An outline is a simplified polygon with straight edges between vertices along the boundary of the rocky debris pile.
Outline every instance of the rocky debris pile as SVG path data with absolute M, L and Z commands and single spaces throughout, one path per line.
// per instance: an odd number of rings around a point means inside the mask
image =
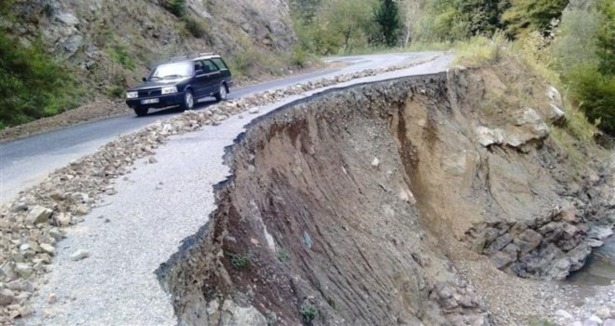
M 476 126 L 475 131 L 479 143 L 486 147 L 493 145 L 503 145 L 513 147 L 525 152 L 529 149 L 526 145 L 531 145 L 532 143 L 544 140 L 549 134 L 549 129 L 547 125 L 538 113 L 533 108 L 526 108 L 517 115 L 514 124 L 510 124 L 503 128 L 489 128 L 485 126 Z
M 553 314 L 550 319 L 559 325 L 582 326 L 615 326 L 615 280 L 612 285 L 599 288 L 596 294 L 585 299 L 582 305 L 570 305 L 566 307 L 559 307 Z M 563 293 L 562 295 L 566 297 L 573 297 L 578 296 L 578 289 L 567 286 L 562 289 Z
M 437 302 L 446 314 L 449 321 L 454 325 L 491 325 L 490 314 L 484 309 L 485 305 L 466 281 L 458 278 L 449 282 L 440 282 L 431 290 L 429 298 Z
M 474 250 L 488 256 L 498 269 L 525 278 L 556 280 L 563 280 L 572 272 L 577 271 L 583 267 L 593 248 L 602 246 L 602 241 L 613 233 L 611 227 L 587 224 L 585 218 L 578 214 L 576 208 L 571 204 L 567 202 L 542 218 L 538 218 L 528 222 L 505 222 L 483 223 L 472 228 L 466 233 L 465 239 Z
M 0 324 L 6 324 L 15 318 L 27 316 L 31 311 L 27 306 L 27 299 L 33 294 L 34 286 L 21 287 L 8 285 L 34 281 L 36 277 L 51 270 L 51 264 L 56 245 L 65 236 L 61 228 L 80 223 L 102 195 L 116 195 L 113 185 L 115 179 L 130 173 L 135 167 L 135 161 L 152 155 L 172 135 L 194 131 L 206 125 L 218 125 L 231 116 L 257 107 L 273 103 L 287 97 L 349 81 L 355 79 L 367 77 L 425 63 L 421 62 L 403 66 L 394 66 L 376 70 L 370 70 L 324 79 L 248 96 L 239 100 L 219 103 L 203 111 L 189 111 L 165 121 L 160 121 L 131 134 L 122 136 L 100 148 L 96 153 L 84 157 L 52 173 L 40 184 L 21 193 L 18 200 L 2 208 L 0 212 L 0 288 L 6 295 L 0 299 L 8 304 L 0 305 Z

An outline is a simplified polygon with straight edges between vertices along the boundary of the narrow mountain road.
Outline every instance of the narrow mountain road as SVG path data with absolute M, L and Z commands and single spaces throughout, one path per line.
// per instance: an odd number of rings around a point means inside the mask
M 225 150 L 252 119 L 273 111 L 283 105 L 325 90 L 320 89 L 288 98 L 261 108 L 258 114 L 244 114 L 243 119 L 234 115 L 217 126 L 206 126 L 195 132 L 172 137 L 167 144 L 156 151 L 157 164 L 145 164 L 147 160 L 134 164 L 138 169 L 115 183 L 116 195 L 103 197 L 103 202 L 86 217 L 84 222 L 66 229 L 68 237 L 58 244 L 52 271 L 46 275 L 38 295 L 31 299 L 35 314 L 19 323 L 29 325 L 177 325 L 170 298 L 160 286 L 154 272 L 164 262 L 178 249 L 182 240 L 198 231 L 209 220 L 209 215 L 215 208 L 214 185 L 224 180 L 229 174 L 229 168 L 222 163 Z M 356 70 L 406 63 L 433 58 L 431 61 L 406 69 L 354 80 L 330 87 L 334 88 L 409 76 L 446 72 L 451 61 L 451 55 L 431 54 L 389 55 L 343 59 L 355 60 L 353 65 L 341 69 L 336 73 L 347 73 Z M 78 250 L 86 250 L 90 256 L 84 260 L 73 261 L 70 256 Z M 132 121 L 141 120 L 124 117 Z
M 75 126 L 6 143 L 0 145 L 0 204 L 4 203 L 15 198 L 18 192 L 38 183 L 50 172 L 65 165 L 71 161 L 93 152 L 102 145 L 118 136 L 141 128 L 158 120 L 170 118 L 179 112 L 175 110 L 155 111 L 146 117 L 138 118 L 127 108 L 127 115 Z M 404 53 L 373 55 L 327 58 L 329 62 L 337 61 L 345 63 L 343 67 L 331 68 L 307 74 L 295 76 L 238 89 L 233 89 L 229 99 L 236 99 L 251 94 L 288 86 L 298 83 L 369 69 L 379 68 L 406 63 L 423 61 L 434 56 L 434 52 L 423 52 L 421 53 Z M 206 109 L 207 102 L 196 109 Z

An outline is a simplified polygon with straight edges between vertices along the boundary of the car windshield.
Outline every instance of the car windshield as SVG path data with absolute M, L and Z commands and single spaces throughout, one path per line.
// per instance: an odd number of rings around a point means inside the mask
M 180 62 L 174 63 L 165 64 L 157 66 L 150 76 L 150 79 L 166 79 L 186 77 L 192 76 L 193 72 L 193 64 L 190 62 Z

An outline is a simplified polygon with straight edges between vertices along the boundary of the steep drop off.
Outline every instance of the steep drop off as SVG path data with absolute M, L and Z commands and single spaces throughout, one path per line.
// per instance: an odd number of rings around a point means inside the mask
M 566 154 L 549 135 L 548 118 L 558 121 L 557 96 L 545 91 L 531 93 L 537 109 L 522 106 L 494 107 L 487 104 L 491 93 L 503 83 L 490 71 L 434 75 L 370 84 L 324 93 L 309 101 L 292 104 L 251 125 L 228 154 L 233 176 L 218 188 L 218 208 L 198 234 L 186 240 L 179 252 L 158 271 L 163 287 L 173 295 L 176 314 L 183 325 L 240 324 L 250 319 L 254 324 L 391 325 L 476 325 L 525 323 L 530 315 L 544 315 L 539 283 L 516 278 L 561 279 L 582 266 L 596 240 L 589 220 L 599 220 L 607 213 L 612 195 L 584 196 L 588 189 L 597 189 L 600 178 L 579 182 L 566 160 Z M 506 114 L 492 114 L 494 110 L 506 110 Z

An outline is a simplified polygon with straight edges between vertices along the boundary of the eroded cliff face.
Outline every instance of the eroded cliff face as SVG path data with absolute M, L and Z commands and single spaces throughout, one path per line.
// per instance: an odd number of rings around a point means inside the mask
M 127 84 L 138 79 L 146 73 L 148 65 L 172 56 L 202 52 L 218 52 L 224 54 L 227 60 L 232 60 L 238 55 L 268 53 L 275 58 L 284 55 L 296 40 L 290 21 L 288 4 L 283 0 L 256 1 L 238 0 L 186 0 L 186 10 L 182 17 L 176 17 L 165 4 L 183 1 L 149 0 L 128 1 L 112 0 L 14 0 L 12 12 L 15 17 L 10 21 L 11 31 L 21 42 L 28 43 L 40 39 L 50 52 L 60 60 L 67 60 L 74 65 L 79 76 L 98 87 Z
M 164 288 L 173 295 L 176 312 L 182 325 L 234 325 L 250 319 L 254 324 L 391 325 L 486 325 L 496 323 L 504 312 L 495 310 L 494 298 L 483 286 L 491 275 L 514 286 L 518 276 L 542 279 L 568 273 L 582 266 L 590 250 L 589 227 L 584 216 L 562 209 L 566 191 L 576 184 L 573 176 L 566 174 L 564 154 L 549 138 L 549 127 L 544 121 L 553 113 L 549 104 L 543 108 L 512 107 L 507 116 L 486 114 L 479 106 L 485 99 L 488 77 L 479 73 L 460 72 L 388 81 L 326 92 L 307 101 L 291 104 L 252 124 L 229 151 L 227 159 L 234 175 L 217 189 L 218 208 L 211 216 L 211 221 L 195 236 L 186 240 L 180 251 L 157 271 Z M 466 264 L 482 266 L 481 275 L 472 275 L 457 268 Z M 505 322 L 522 322 L 519 316 Z M 534 311 L 524 311 L 519 314 L 529 316 Z M 497 301 L 508 305 L 506 297 Z

